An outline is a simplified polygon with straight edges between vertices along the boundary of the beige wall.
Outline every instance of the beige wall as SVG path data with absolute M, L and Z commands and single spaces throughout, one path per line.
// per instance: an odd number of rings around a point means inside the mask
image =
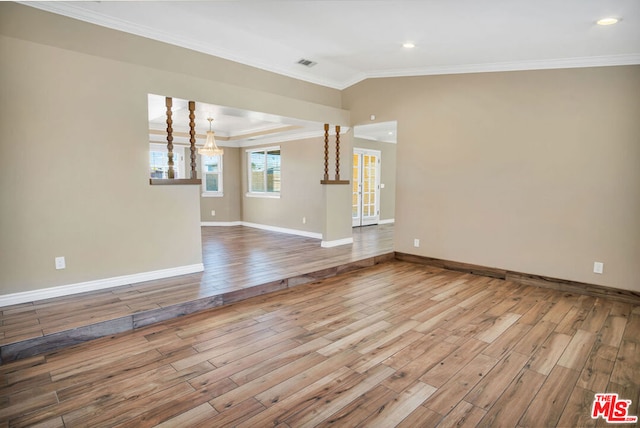
M 397 251 L 633 290 L 640 290 L 640 66 L 597 68 L 376 79 L 367 80 L 344 91 L 343 106 L 351 111 L 354 124 L 367 123 L 370 114 L 376 114 L 379 121 L 398 120 L 397 183 L 395 245 Z M 592 273 L 594 260 L 604 262 L 604 275 Z M 422 240 L 419 248 L 413 248 L 413 238 Z
M 0 48 L 3 64 L 0 76 L 4 93 L 0 101 L 0 126 L 4 133 L 1 143 L 5 167 L 0 172 L 2 256 L 0 262 L 0 294 L 22 291 L 201 263 L 200 237 L 197 229 L 188 226 L 199 220 L 197 187 L 151 187 L 148 183 L 148 147 L 145 81 L 149 73 L 124 64 L 20 40 L 0 37 Z M 54 270 L 55 256 L 66 256 L 67 269 Z
M 381 151 L 380 182 L 385 187 L 380 189 L 380 220 L 389 220 L 395 218 L 396 167 L 396 152 L 397 144 L 388 143 L 363 139 L 359 138 L 354 138 L 354 148 L 358 148 Z
M 242 161 L 241 172 L 242 178 L 243 216 L 242 220 L 247 222 L 322 234 L 324 218 L 322 185 L 320 184 L 323 174 L 323 139 L 319 137 L 307 139 L 283 142 L 259 146 L 243 148 L 241 153 Z M 273 198 L 250 197 L 246 196 L 248 190 L 247 169 L 247 150 L 262 147 L 272 147 L 280 145 L 281 153 L 281 198 Z M 302 217 L 306 217 L 306 224 L 302 222 Z
M 320 234 L 324 241 L 340 241 L 352 237 L 351 218 L 351 185 L 323 185 L 319 183 L 324 175 L 324 137 L 304 139 L 243 148 L 241 172 L 242 188 L 242 221 L 247 222 Z M 248 187 L 247 172 L 248 168 L 247 151 L 255 148 L 280 146 L 281 152 L 281 170 L 282 178 L 280 198 L 266 198 L 247 196 Z M 341 180 L 349 180 L 351 175 L 352 131 L 341 134 L 340 156 L 341 160 Z M 333 134 L 330 138 L 329 169 L 330 180 L 335 178 L 335 139 Z M 302 221 L 304 216 L 306 223 Z
M 236 222 L 242 220 L 241 161 L 241 156 L 242 148 L 224 147 L 223 164 L 223 197 L 201 197 L 200 202 L 201 222 Z M 199 177 L 202 177 L 200 166 L 200 158 L 199 155 L 197 161 L 198 165 Z M 210 215 L 212 210 L 217 214 L 214 216 Z
M 0 171 L 0 295 L 201 263 L 199 186 L 149 186 L 148 181 L 148 135 L 147 94 L 152 93 L 323 122 L 349 124 L 349 114 L 339 108 L 339 91 L 300 82 L 211 58 L 201 54 L 65 18 L 13 3 L 0 3 L 0 83 L 2 90 L 0 109 L 1 148 L 3 167 Z M 66 256 L 66 270 L 54 270 L 55 256 Z

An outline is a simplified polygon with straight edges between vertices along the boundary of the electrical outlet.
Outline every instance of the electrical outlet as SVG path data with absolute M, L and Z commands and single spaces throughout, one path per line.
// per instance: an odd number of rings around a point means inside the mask
M 63 269 L 67 268 L 66 267 L 65 257 L 56 257 L 55 260 L 55 266 L 57 270 Z
M 414 244 L 413 242 L 414 247 L 419 247 L 420 245 L 420 240 L 418 239 L 414 239 Z
M 306 217 L 303 217 L 302 219 L 302 223 L 305 224 L 306 224 Z
M 603 274 L 603 272 L 604 264 L 601 262 L 594 262 L 593 272 L 599 274 Z
M 216 213 L 216 212 L 215 210 L 211 210 L 211 216 L 214 217 L 215 217 Z

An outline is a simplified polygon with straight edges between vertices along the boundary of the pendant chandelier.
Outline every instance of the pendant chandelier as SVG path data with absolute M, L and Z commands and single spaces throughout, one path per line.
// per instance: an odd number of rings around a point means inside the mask
M 218 147 L 215 142 L 214 133 L 211 128 L 211 123 L 213 120 L 212 118 L 208 118 L 209 124 L 210 129 L 207 133 L 206 141 L 204 146 L 198 149 L 198 153 L 201 155 L 210 156 L 223 155 L 224 150 Z

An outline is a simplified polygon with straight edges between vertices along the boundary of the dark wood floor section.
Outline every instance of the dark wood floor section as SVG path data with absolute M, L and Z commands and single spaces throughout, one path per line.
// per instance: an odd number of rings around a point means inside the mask
M 137 330 L 0 366 L 0 425 L 9 426 L 172 426 L 307 427 L 313 426 L 420 427 L 484 426 L 489 427 L 605 426 L 604 420 L 589 417 L 595 392 L 614 392 L 632 401 L 629 414 L 637 416 L 640 397 L 640 306 L 605 299 L 516 284 L 511 282 L 393 260 L 375 266 L 145 327 Z

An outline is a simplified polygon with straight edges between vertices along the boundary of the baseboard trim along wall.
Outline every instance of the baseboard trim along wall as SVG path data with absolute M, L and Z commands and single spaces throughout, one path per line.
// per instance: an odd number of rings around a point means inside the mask
M 325 248 L 329 248 L 344 245 L 351 244 L 354 242 L 352 237 L 348 238 L 345 238 L 337 240 L 329 241 L 322 241 L 321 243 L 321 247 Z
M 201 226 L 243 226 L 265 230 L 289 234 L 312 238 L 317 239 L 322 239 L 322 234 L 320 233 L 299 230 L 267 225 L 253 223 L 249 222 L 239 221 L 233 222 L 201 222 Z
M 234 226 L 238 226 L 242 225 L 242 221 L 233 221 L 231 222 L 201 222 L 201 226 L 210 226 L 223 227 Z
M 322 239 L 323 237 L 321 233 L 312 232 L 273 226 L 241 221 L 235 222 L 201 222 L 201 226 L 236 226 L 240 225 L 248 227 L 289 234 L 318 239 Z M 326 248 L 350 244 L 353 244 L 353 237 L 330 241 L 321 241 L 321 247 Z M 391 221 L 387 220 L 383 220 L 386 222 L 393 222 L 393 218 Z
M 200 272 L 204 271 L 204 266 L 201 262 L 197 264 L 189 265 L 153 271 L 102 279 L 35 290 L 4 295 L 0 295 L 0 307 L 24 303 L 46 299 L 93 291 L 153 280 Z
M 427 265 L 445 269 L 463 272 L 506 280 L 519 284 L 528 285 L 558 290 L 564 292 L 569 292 L 597 297 L 601 297 L 623 302 L 627 303 L 640 304 L 640 293 L 628 290 L 624 290 L 611 287 L 580 282 L 536 275 L 477 265 L 440 259 L 397 252 L 395 252 L 395 258 L 399 260 Z
M 386 224 L 391 224 L 395 223 L 395 219 L 393 218 L 389 219 L 387 219 L 379 220 L 378 223 L 379 225 Z

